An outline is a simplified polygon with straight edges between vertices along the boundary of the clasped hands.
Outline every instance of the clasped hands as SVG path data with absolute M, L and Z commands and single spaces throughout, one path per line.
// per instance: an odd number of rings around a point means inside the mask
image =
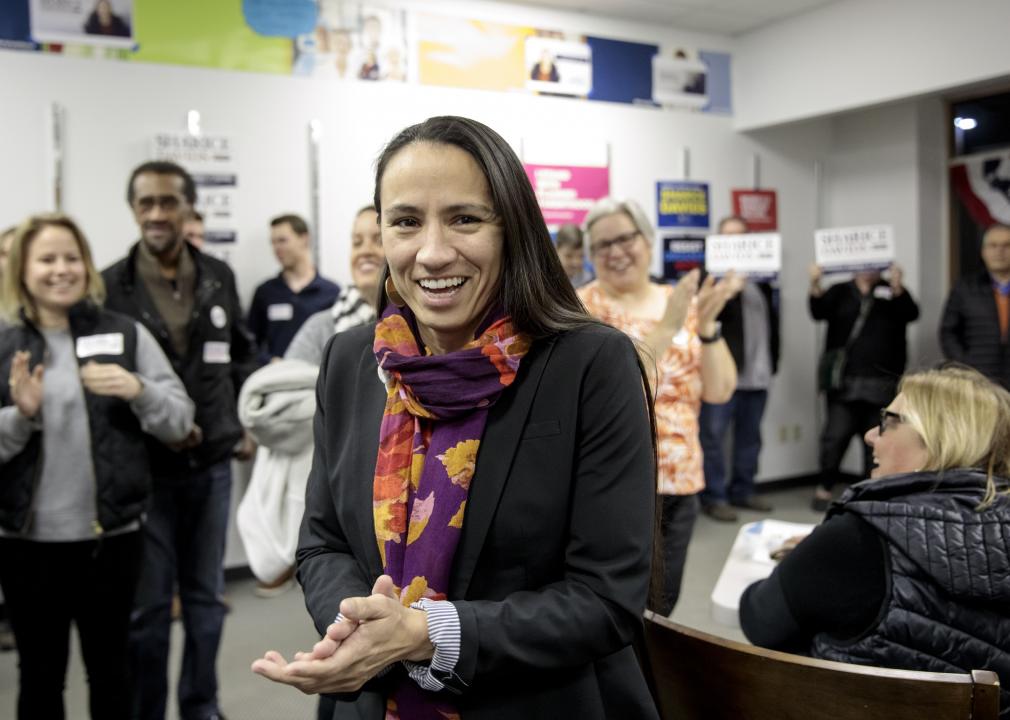
M 31 355 L 30 351 L 17 351 L 12 360 L 9 378 L 11 399 L 24 417 L 31 418 L 36 416 L 42 404 L 44 367 L 43 363 L 39 363 L 33 370 L 29 370 Z M 135 399 L 143 389 L 140 379 L 133 373 L 114 363 L 99 363 L 92 361 L 85 364 L 80 370 L 80 375 L 83 386 L 92 393 L 98 395 L 118 397 L 128 401 Z
M 290 685 L 307 694 L 355 692 L 388 665 L 403 660 L 422 662 L 433 657 L 434 647 L 429 640 L 426 613 L 403 606 L 396 594 L 393 581 L 387 574 L 377 579 L 369 596 L 343 599 L 339 607 L 344 620 L 330 624 L 324 637 L 308 652 L 296 652 L 290 663 L 278 652 L 272 650 L 252 663 L 252 671 L 276 682 Z

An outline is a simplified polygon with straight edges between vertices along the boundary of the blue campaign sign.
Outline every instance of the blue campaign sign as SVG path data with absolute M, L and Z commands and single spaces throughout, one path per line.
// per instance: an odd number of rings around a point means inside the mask
M 316 0 L 243 0 L 242 7 L 245 20 L 251 29 L 260 35 L 278 37 L 293 37 L 314 32 L 318 14 L 318 6 Z
M 685 235 L 679 236 L 668 236 L 663 238 L 663 256 L 664 278 L 670 280 L 676 280 L 691 270 L 704 267 L 705 259 L 705 237 Z
M 676 181 L 658 181 L 657 186 L 657 215 L 659 227 L 692 228 L 709 228 L 709 187 L 707 183 Z

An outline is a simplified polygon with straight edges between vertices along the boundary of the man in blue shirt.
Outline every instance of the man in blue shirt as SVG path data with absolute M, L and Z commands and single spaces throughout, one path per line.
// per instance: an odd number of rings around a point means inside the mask
M 248 326 L 255 336 L 260 349 L 259 358 L 262 364 L 282 356 L 299 328 L 311 315 L 332 306 L 340 292 L 338 285 L 318 275 L 312 256 L 308 226 L 304 219 L 292 213 L 274 218 L 271 222 L 271 246 L 283 270 L 277 276 L 262 283 L 255 292 L 249 314 Z

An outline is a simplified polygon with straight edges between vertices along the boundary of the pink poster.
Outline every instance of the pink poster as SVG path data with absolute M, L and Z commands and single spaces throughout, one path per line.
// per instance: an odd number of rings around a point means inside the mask
M 552 232 L 564 224 L 582 224 L 589 210 L 595 202 L 609 194 L 609 167 L 599 167 L 524 164 L 525 169 L 536 195 L 546 223 Z

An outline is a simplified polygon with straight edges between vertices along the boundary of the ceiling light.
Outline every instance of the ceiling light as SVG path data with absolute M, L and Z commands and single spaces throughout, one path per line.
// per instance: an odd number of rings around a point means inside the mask
M 962 130 L 969 130 L 977 128 L 978 123 L 974 118 L 966 117 L 956 117 L 954 120 L 955 127 Z

